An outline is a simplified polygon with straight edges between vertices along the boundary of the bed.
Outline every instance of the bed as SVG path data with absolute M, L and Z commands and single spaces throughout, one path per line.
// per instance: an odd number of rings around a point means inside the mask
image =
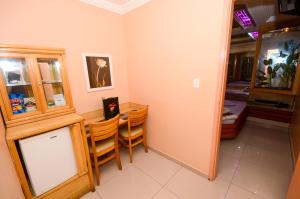
M 225 100 L 224 107 L 223 115 L 222 124 L 221 138 L 224 139 L 235 138 L 238 134 L 243 125 L 246 120 L 247 114 L 247 102 L 245 101 L 231 100 Z
M 251 82 L 243 81 L 235 81 L 227 84 L 226 88 L 226 92 L 225 99 L 231 100 L 246 101 L 247 101 L 249 97 L 250 83 Z

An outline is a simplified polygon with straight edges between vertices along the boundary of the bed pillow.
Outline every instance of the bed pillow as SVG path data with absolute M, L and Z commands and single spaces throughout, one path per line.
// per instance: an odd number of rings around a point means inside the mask
M 225 100 L 224 105 L 227 106 L 235 106 L 236 104 L 234 102 L 227 100 Z
M 224 114 L 226 114 L 231 112 L 231 110 L 229 108 L 225 107 L 224 106 L 223 113 Z

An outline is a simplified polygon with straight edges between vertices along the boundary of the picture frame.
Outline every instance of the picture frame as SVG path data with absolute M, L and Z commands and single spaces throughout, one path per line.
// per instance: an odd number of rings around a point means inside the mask
M 82 55 L 84 70 L 85 77 L 87 89 L 88 92 L 92 92 L 110 89 L 113 89 L 114 87 L 113 69 L 112 64 L 112 55 L 110 54 L 88 53 L 82 53 Z

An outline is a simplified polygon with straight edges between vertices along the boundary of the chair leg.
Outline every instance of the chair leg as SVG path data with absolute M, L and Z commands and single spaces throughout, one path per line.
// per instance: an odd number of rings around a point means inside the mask
M 98 186 L 100 183 L 100 171 L 98 170 L 100 170 L 99 167 L 98 163 L 96 162 L 95 161 L 95 166 L 96 180 Z
M 118 146 L 115 148 L 116 158 L 117 165 L 120 171 L 121 169 L 122 171 L 122 166 L 121 162 L 120 157 L 119 147 Z
M 130 159 L 130 163 L 132 163 L 133 159 L 133 155 L 132 146 L 131 139 L 129 139 L 129 145 Z
M 143 138 L 143 143 L 145 152 L 148 153 L 148 148 L 146 135 L 144 133 Z

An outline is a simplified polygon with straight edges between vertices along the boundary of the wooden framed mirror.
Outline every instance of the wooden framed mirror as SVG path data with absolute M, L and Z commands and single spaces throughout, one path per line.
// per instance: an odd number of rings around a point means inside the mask
M 299 63 L 300 41 L 300 22 L 296 20 L 270 23 L 259 28 L 259 35 L 256 48 L 256 56 L 253 69 L 251 85 L 251 93 L 260 92 L 275 93 L 280 94 L 295 95 L 299 86 L 300 70 L 298 70 Z

